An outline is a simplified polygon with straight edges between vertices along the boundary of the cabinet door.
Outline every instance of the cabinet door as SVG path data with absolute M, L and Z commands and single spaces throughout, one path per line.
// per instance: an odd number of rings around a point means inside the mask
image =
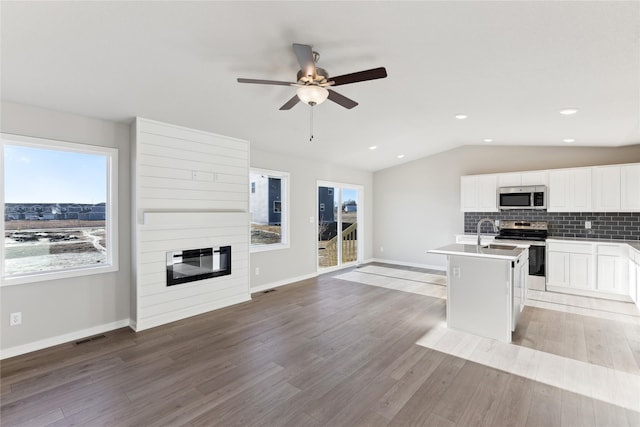
M 477 177 L 478 205 L 478 210 L 482 212 L 493 212 L 498 211 L 497 204 L 497 175 L 483 175 Z
M 592 210 L 592 172 L 591 168 L 579 168 L 570 170 L 570 187 L 572 191 L 569 195 L 570 202 L 568 206 L 571 212 L 588 212 Z
M 526 186 L 531 185 L 539 186 L 543 185 L 547 185 L 547 175 L 546 171 L 534 171 L 530 172 L 525 172 L 521 173 L 521 181 L 522 185 Z
M 629 282 L 628 251 L 626 247 L 602 244 L 597 246 L 597 290 L 619 294 L 629 295 Z
M 592 255 L 588 254 L 570 254 L 570 286 L 574 288 L 587 289 L 593 289 L 594 287 L 592 281 Z
M 549 178 L 548 201 L 548 211 L 563 212 L 567 212 L 569 208 L 568 203 L 569 203 L 570 187 L 570 174 L 564 170 L 556 170 L 552 171 L 549 171 L 548 180 Z
M 598 290 L 609 292 L 617 292 L 617 282 L 617 256 L 607 255 L 599 255 L 597 257 L 597 282 Z
M 461 176 L 461 212 L 472 212 L 477 211 L 478 205 L 478 187 L 477 185 L 478 181 L 477 176 Z
M 547 284 L 551 286 L 570 286 L 569 265 L 569 254 L 562 252 L 548 252 L 547 257 L 548 262 L 547 269 Z
M 640 164 L 634 164 L 632 165 L 624 165 L 620 167 L 621 209 L 625 211 L 640 211 Z
M 522 186 L 521 177 L 521 173 L 504 173 L 502 174 L 498 174 L 498 187 L 513 186 Z
M 636 294 L 635 300 L 637 305 L 640 307 L 640 264 L 636 264 L 635 270 L 636 270 L 635 274 L 636 282 L 635 286 Z
M 594 178 L 594 192 L 595 198 L 593 208 L 594 212 L 619 211 L 621 206 L 621 194 L 620 190 L 621 186 L 621 170 L 619 166 L 608 166 L 606 167 L 597 167 L 593 168 Z
M 640 267 L 635 262 L 631 261 L 629 263 L 629 294 L 633 301 L 636 302 L 638 301 L 638 274 L 640 271 Z

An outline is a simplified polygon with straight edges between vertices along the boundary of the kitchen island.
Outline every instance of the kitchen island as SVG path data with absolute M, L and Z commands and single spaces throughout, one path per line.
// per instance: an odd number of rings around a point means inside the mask
M 453 244 L 428 251 L 430 253 L 447 255 L 447 327 L 510 343 L 513 330 L 515 330 L 525 299 L 528 270 L 528 248 L 525 244 L 521 246 L 492 244 L 483 246 L 463 244 Z

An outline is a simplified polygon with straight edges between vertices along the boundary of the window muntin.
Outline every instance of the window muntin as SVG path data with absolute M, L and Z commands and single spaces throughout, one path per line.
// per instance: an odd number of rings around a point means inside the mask
M 289 247 L 288 238 L 288 209 L 289 173 L 258 169 L 250 169 L 250 204 L 251 226 L 251 252 L 285 248 Z
M 0 247 L 0 270 L 3 285 L 9 285 L 106 272 L 117 270 L 117 219 L 115 215 L 117 195 L 117 149 L 13 135 L 3 134 L 0 152 L 3 169 L 1 185 L 3 216 L 2 221 L 3 243 Z

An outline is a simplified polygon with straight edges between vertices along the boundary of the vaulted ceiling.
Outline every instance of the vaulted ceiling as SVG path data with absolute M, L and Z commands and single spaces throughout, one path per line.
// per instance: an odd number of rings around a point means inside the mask
M 374 171 L 465 144 L 566 145 L 565 138 L 583 146 L 616 146 L 640 143 L 640 2 L 513 1 L 365 2 L 1 2 L 1 99 L 125 123 L 138 116 L 206 130 L 249 140 L 256 149 L 333 162 Z M 277 109 L 296 93 L 293 87 L 237 84 L 236 77 L 294 81 L 299 68 L 290 44 L 309 44 L 321 55 L 318 64 L 333 76 L 383 66 L 387 68 L 388 78 L 342 86 L 335 90 L 360 103 L 351 111 L 329 101 L 314 107 L 314 141 L 309 143 L 310 107 L 301 103 L 288 112 Z M 578 114 L 563 116 L 560 109 L 578 108 Z M 460 113 L 469 116 L 462 121 L 454 117 Z

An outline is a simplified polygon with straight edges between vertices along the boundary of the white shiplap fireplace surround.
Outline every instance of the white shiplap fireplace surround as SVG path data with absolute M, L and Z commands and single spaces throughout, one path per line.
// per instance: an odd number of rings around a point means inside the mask
M 132 129 L 132 161 L 134 233 L 133 242 L 131 326 L 134 330 L 139 331 L 241 302 L 249 300 L 249 240 L 248 207 L 249 143 L 245 141 L 141 118 L 137 118 Z M 187 283 L 175 286 L 166 286 L 166 253 L 172 251 L 223 246 L 231 245 L 232 274 Z

